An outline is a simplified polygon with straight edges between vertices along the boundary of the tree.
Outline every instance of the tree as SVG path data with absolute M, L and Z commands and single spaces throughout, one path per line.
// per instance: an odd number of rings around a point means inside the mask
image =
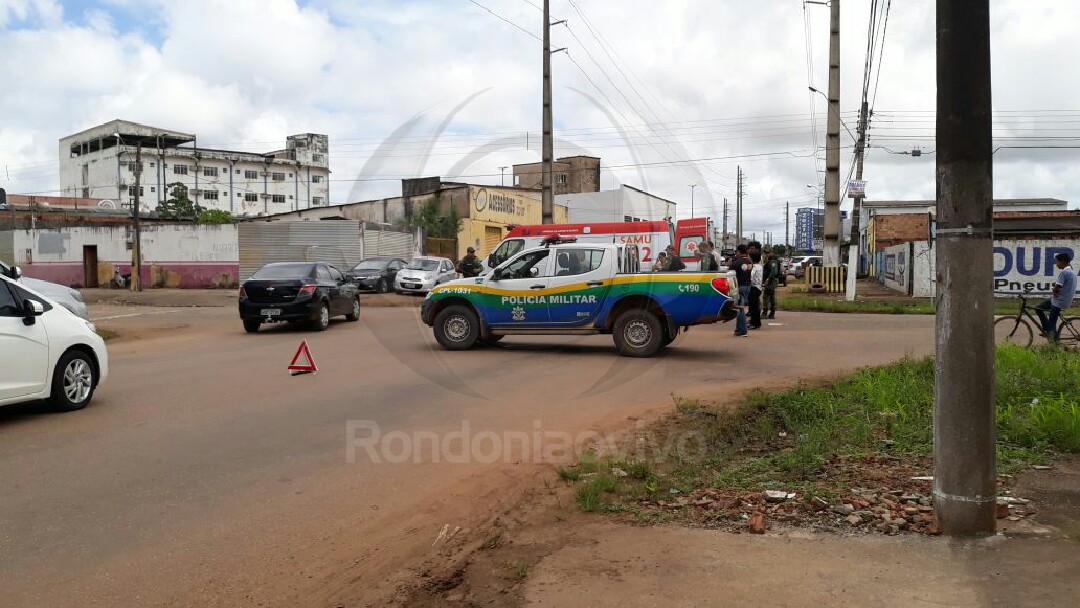
M 419 211 L 405 218 L 405 225 L 423 229 L 426 236 L 430 238 L 445 238 L 449 239 L 456 238 L 460 228 L 461 221 L 455 209 L 452 205 L 448 214 L 443 215 L 438 194 L 433 199 L 424 204 Z
M 201 209 L 188 197 L 188 188 L 178 181 L 167 185 L 170 197 L 157 206 L 157 214 L 159 218 L 170 220 L 196 220 Z
M 227 211 L 215 209 L 200 209 L 197 218 L 197 223 L 204 224 L 222 224 L 231 223 L 234 221 L 232 215 Z

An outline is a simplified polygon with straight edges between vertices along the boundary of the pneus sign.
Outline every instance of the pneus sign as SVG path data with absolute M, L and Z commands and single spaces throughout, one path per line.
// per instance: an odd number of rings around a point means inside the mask
M 1047 295 L 1051 294 L 1051 287 L 1058 272 L 1055 266 L 1054 255 L 1064 252 L 1074 257 L 1080 243 L 1074 240 L 995 240 L 993 251 L 994 261 L 994 291 L 998 294 L 1016 295 L 1030 289 L 1033 293 Z

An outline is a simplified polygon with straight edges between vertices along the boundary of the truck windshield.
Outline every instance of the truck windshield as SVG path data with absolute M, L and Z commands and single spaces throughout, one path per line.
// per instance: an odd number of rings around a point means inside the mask
M 491 255 L 491 267 L 496 266 L 511 258 L 524 248 L 524 239 L 512 239 L 503 242 L 498 247 Z

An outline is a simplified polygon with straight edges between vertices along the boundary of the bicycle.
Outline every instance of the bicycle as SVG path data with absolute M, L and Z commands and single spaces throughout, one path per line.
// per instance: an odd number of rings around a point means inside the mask
M 1040 329 L 1039 334 L 1045 336 L 1041 330 L 1042 326 L 1041 322 L 1033 312 L 1036 307 L 1028 305 L 1028 295 L 1031 290 L 1027 290 L 1022 294 L 1018 296 L 1021 301 L 1021 307 L 1016 315 L 1004 316 L 997 319 L 994 324 L 995 345 L 1012 344 L 1028 347 L 1033 343 L 1034 333 L 1032 329 L 1032 325 Z M 1080 344 L 1080 318 L 1061 316 L 1056 331 L 1056 340 L 1047 337 L 1048 342 L 1056 342 L 1068 347 L 1075 347 Z

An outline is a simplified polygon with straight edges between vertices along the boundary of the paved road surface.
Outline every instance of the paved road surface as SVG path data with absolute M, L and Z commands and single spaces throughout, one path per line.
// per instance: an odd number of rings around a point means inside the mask
M 372 464 L 363 454 L 351 465 L 346 458 L 347 420 L 374 420 L 382 431 L 460 431 L 467 420 L 472 432 L 579 430 L 625 423 L 627 417 L 670 407 L 671 395 L 721 397 L 742 389 L 816 376 L 929 351 L 932 340 L 931 317 L 789 314 L 748 338 L 734 339 L 729 324 L 691 330 L 660 357 L 643 361 L 616 357 L 609 336 L 570 338 L 507 338 L 502 348 L 449 354 L 433 347 L 430 331 L 419 323 L 415 309 L 365 309 L 361 323 L 336 322 L 326 333 L 310 333 L 283 328 L 246 336 L 230 308 L 184 310 L 101 321 L 121 334 L 110 347 L 112 375 L 89 409 L 71 414 L 49 414 L 36 405 L 0 409 L 0 601 L 4 606 L 325 605 L 377 598 L 405 562 L 428 551 L 443 524 L 459 525 L 506 496 L 502 489 L 535 465 L 517 464 L 422 462 Z M 320 373 L 290 378 L 284 368 L 302 338 L 309 339 Z M 93 311 L 99 319 L 114 313 L 107 308 Z

